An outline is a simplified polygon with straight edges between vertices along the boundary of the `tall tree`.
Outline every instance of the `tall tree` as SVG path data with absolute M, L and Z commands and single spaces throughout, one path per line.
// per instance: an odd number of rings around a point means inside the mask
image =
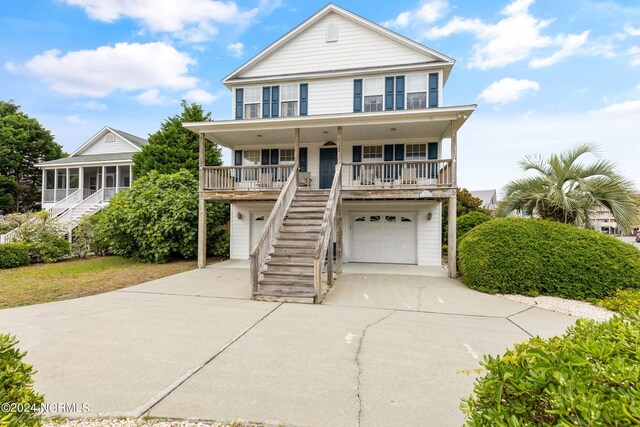
M 0 101 L 0 160 L 0 178 L 5 178 L 0 186 L 0 199 L 7 202 L 11 196 L 12 206 L 2 212 L 7 213 L 16 211 L 23 212 L 31 210 L 37 207 L 41 199 L 41 184 L 42 172 L 34 165 L 40 162 L 57 159 L 65 156 L 61 146 L 55 142 L 52 134 L 35 119 L 20 111 L 20 107 L 11 101 Z
M 501 203 L 498 214 L 504 217 L 515 211 L 582 227 L 591 228 L 593 224 L 590 215 L 591 211 L 600 204 L 610 210 L 621 228 L 630 229 L 637 225 L 640 206 L 632 181 L 618 174 L 615 163 L 599 158 L 597 145 L 589 144 L 583 144 L 559 154 L 554 154 L 547 158 L 539 156 L 528 156 L 519 162 L 524 172 L 534 171 L 534 175 L 511 181 L 505 188 L 505 198 Z M 598 157 L 594 162 L 587 164 L 580 162 L 587 153 Z
M 181 113 L 168 118 L 161 125 L 161 129 L 149 136 L 149 144 L 143 147 L 141 151 L 133 156 L 133 174 L 138 178 L 146 175 L 155 170 L 162 174 L 176 173 L 181 169 L 186 169 L 198 178 L 198 169 L 199 147 L 198 135 L 182 126 L 182 122 L 194 122 L 211 121 L 211 113 L 204 111 L 201 105 L 194 103 L 190 104 L 183 100 L 181 104 L 183 109 Z M 206 145 L 206 165 L 211 166 L 221 165 L 221 153 L 219 147 L 214 143 L 207 140 Z

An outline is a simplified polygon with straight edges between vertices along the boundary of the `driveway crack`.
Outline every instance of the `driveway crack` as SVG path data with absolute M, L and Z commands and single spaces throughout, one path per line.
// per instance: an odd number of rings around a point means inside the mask
M 361 337 L 359 341 L 358 348 L 355 357 L 355 363 L 358 369 L 357 380 L 357 386 L 358 412 L 358 426 L 361 426 L 362 410 L 363 408 L 361 392 L 361 380 L 362 370 L 360 362 L 361 353 L 364 340 L 367 332 L 371 327 L 376 325 L 389 318 L 396 311 L 392 311 L 375 321 L 369 324 L 367 324 L 363 330 Z

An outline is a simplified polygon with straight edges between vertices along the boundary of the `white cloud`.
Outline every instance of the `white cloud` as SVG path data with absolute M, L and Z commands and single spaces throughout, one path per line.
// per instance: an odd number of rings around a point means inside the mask
M 81 7 L 91 19 L 111 23 L 124 18 L 131 19 L 138 22 L 143 29 L 156 33 L 161 32 L 170 33 L 183 41 L 193 43 L 199 43 L 209 39 L 219 33 L 218 25 L 232 25 L 236 28 L 241 28 L 250 24 L 257 16 L 267 14 L 276 8 L 281 6 L 281 0 L 261 0 L 255 8 L 243 10 L 233 1 L 201 0 L 99 0 L 61 0 L 69 5 Z
M 596 110 L 595 112 L 606 113 L 633 113 L 637 112 L 640 113 L 640 100 L 631 100 L 612 104 L 600 110 Z
M 170 89 L 190 89 L 196 86 L 198 79 L 189 75 L 189 67 L 196 62 L 188 55 L 177 50 L 168 44 L 157 42 L 148 44 L 130 43 L 118 43 L 114 46 L 105 46 L 92 50 L 75 51 L 64 54 L 57 50 L 47 51 L 30 59 L 25 65 L 27 70 L 49 83 L 52 89 L 63 94 L 103 97 L 117 90 L 128 91 L 137 91 L 160 87 Z
M 418 8 L 400 13 L 395 19 L 389 20 L 382 23 L 383 26 L 391 28 L 404 28 L 422 23 L 432 23 L 445 16 L 449 9 L 449 5 L 447 0 L 432 0 L 428 1 L 423 1 Z
M 623 27 L 623 28 L 626 34 L 632 36 L 637 37 L 635 36 L 640 36 L 640 28 L 636 28 L 628 24 Z
M 160 90 L 153 88 L 155 89 L 149 89 L 139 94 L 135 98 L 140 104 L 148 106 L 156 106 L 165 105 L 169 103 L 166 97 L 160 95 Z
M 628 48 L 627 53 L 630 57 L 631 59 L 631 65 L 635 67 L 640 66 L 640 47 L 634 46 L 632 46 Z
M 469 62 L 471 68 L 487 69 L 504 66 L 530 58 L 535 50 L 547 48 L 559 48 L 556 52 L 545 58 L 534 60 L 529 65 L 536 67 L 551 65 L 566 57 L 576 54 L 581 46 L 585 44 L 589 35 L 588 31 L 578 34 L 568 34 L 560 33 L 553 37 L 541 33 L 551 24 L 553 20 L 543 20 L 532 15 L 529 10 L 535 0 L 514 0 L 499 12 L 505 16 L 495 23 L 487 23 L 477 18 L 469 19 L 456 16 L 444 25 L 434 27 L 424 33 L 425 38 L 435 39 L 465 32 L 471 33 L 475 36 L 476 40 L 472 47 L 472 55 Z
M 66 121 L 72 124 L 82 125 L 87 123 L 88 122 L 77 115 L 72 115 L 65 118 Z
M 227 50 L 232 53 L 232 55 L 238 58 L 242 57 L 244 53 L 244 44 L 241 42 L 238 42 L 227 45 Z
M 204 90 L 200 89 L 196 89 L 188 92 L 184 95 L 184 99 L 194 102 L 202 104 L 209 104 L 219 99 L 222 95 L 221 93 L 213 94 Z
M 10 73 L 15 74 L 18 72 L 18 66 L 14 63 L 10 61 L 7 61 L 3 66 L 3 67 L 6 71 Z
M 107 106 L 105 104 L 101 103 L 91 100 L 92 101 L 82 102 L 76 102 L 74 105 L 77 107 L 83 108 L 88 110 L 99 111 L 105 111 L 107 110 Z
M 522 79 L 504 78 L 495 82 L 494 82 L 484 89 L 479 96 L 480 99 L 492 104 L 499 104 L 503 105 L 517 100 L 527 93 L 536 92 L 540 89 L 539 83 L 530 80 Z

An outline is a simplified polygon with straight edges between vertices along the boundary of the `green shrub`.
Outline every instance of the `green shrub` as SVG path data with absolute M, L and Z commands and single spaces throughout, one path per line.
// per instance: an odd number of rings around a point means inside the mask
M 492 220 L 490 216 L 482 212 L 471 212 L 458 217 L 457 218 L 456 223 L 456 227 L 457 236 L 458 240 L 463 237 L 473 228 L 490 220 Z
M 222 257 L 229 257 L 230 241 L 230 232 L 228 228 L 221 228 L 209 234 L 208 238 L 207 247 L 207 251 L 209 255 L 217 256 Z
M 71 246 L 71 251 L 72 255 L 82 259 L 86 258 L 88 254 L 92 253 L 100 255 L 105 255 L 107 251 L 105 238 L 98 232 L 99 228 L 99 224 L 102 213 L 100 212 L 90 216 L 83 216 L 73 232 L 73 238 Z
M 463 399 L 462 408 L 466 415 L 468 426 L 535 426 L 539 425 L 588 426 L 628 426 L 640 424 L 640 321 L 640 313 L 636 312 L 625 317 L 617 316 L 604 324 L 581 319 L 563 335 L 546 340 L 536 337 L 509 350 L 501 357 L 486 356 L 481 364 L 486 370 L 486 374 L 475 381 L 474 395 Z
M 472 288 L 489 293 L 521 294 L 534 296 L 539 294 L 556 296 L 573 299 L 594 300 L 603 298 L 612 294 L 618 289 L 640 289 L 640 250 L 613 237 L 591 230 L 579 229 L 573 226 L 551 221 L 516 218 L 503 218 L 489 221 L 469 231 L 460 242 L 458 255 L 462 281 Z
M 134 182 L 130 190 L 117 194 L 104 210 L 98 228 L 98 233 L 105 241 L 109 251 L 114 254 L 150 262 L 163 263 L 175 258 L 193 258 L 197 252 L 198 211 L 198 181 L 188 172 L 184 170 L 177 173 L 163 175 L 154 171 Z M 217 231 L 228 219 L 228 207 L 221 204 L 208 204 L 208 235 Z
M 25 245 L 21 243 L 10 243 L 6 244 L 0 245 L 0 268 L 11 268 L 26 265 L 30 263 L 30 259 L 28 251 Z
M 32 408 L 37 407 L 44 402 L 44 397 L 33 390 L 33 380 L 32 375 L 34 372 L 32 367 L 22 362 L 22 359 L 26 353 L 20 351 L 15 347 L 17 343 L 16 337 L 4 334 L 0 334 L 0 407 L 4 404 L 21 404 Z M 4 412 L 0 414 L 0 425 L 12 427 L 25 426 L 38 426 L 42 423 L 37 413 L 31 411 L 15 412 Z
M 617 290 L 615 294 L 598 301 L 597 305 L 612 310 L 620 312 L 631 310 L 640 310 L 640 290 Z
M 70 248 L 65 229 L 58 221 L 57 218 L 53 217 L 46 211 L 42 211 L 34 214 L 17 214 L 9 215 L 10 219 L 19 223 L 19 231 L 16 235 L 15 240 L 24 244 L 28 252 L 32 262 L 54 262 L 70 253 Z

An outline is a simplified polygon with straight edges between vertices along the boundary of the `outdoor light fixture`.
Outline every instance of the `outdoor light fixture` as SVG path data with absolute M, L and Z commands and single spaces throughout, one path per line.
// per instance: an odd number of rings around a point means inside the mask
M 432 218 L 432 214 L 430 211 L 427 215 L 427 221 L 430 221 Z
M 237 212 L 236 216 L 238 220 L 241 220 L 242 218 L 242 214 L 239 212 Z

